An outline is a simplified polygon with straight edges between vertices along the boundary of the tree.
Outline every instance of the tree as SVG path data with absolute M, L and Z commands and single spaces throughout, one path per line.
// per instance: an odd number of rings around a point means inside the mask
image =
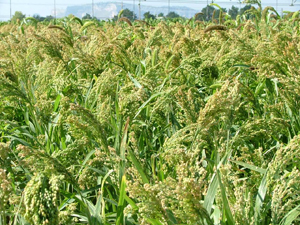
M 203 8 L 201 12 L 204 14 L 202 15 L 198 15 L 200 16 L 196 18 L 202 19 L 202 18 L 206 20 L 211 20 L 214 13 L 214 19 L 219 19 L 220 10 L 215 8 L 216 7 L 210 6 L 206 6 L 208 7 Z M 226 8 L 221 8 L 223 13 L 228 11 L 227 10 Z M 215 14 L 214 12 L 215 10 Z
M 86 13 L 86 15 L 82 17 L 82 19 L 91 20 L 96 20 L 98 19 L 94 16 L 93 18 L 90 14 Z
M 135 20 L 137 17 L 134 13 L 134 12 L 128 9 L 126 9 L 124 10 L 122 15 L 124 16 L 122 17 L 125 17 L 131 20 Z
M 87 13 L 86 14 L 86 15 L 81 18 L 83 19 L 92 19 L 91 15 Z
M 167 18 L 171 18 L 172 19 L 173 18 L 177 18 L 181 16 L 175 12 L 169 12 L 166 16 Z
M 204 14 L 202 15 L 200 16 L 202 17 L 206 20 L 211 20 L 213 13 L 215 9 L 215 8 L 211 6 L 206 6 L 208 7 L 203 8 L 201 12 Z
M 163 13 L 159 13 L 158 16 L 159 17 L 164 17 L 164 14 Z
M 234 6 L 232 6 L 231 9 L 229 9 L 228 13 L 231 17 L 232 19 L 236 19 L 236 18 L 239 13 L 239 8 Z
M 51 15 L 47 15 L 49 16 L 46 16 L 44 20 L 46 21 L 50 21 L 54 19 L 55 18 Z
M 155 19 L 155 16 L 148 11 L 149 12 L 144 13 L 144 18 L 147 19 Z
M 23 13 L 20 11 L 16 11 L 11 20 L 13 23 L 17 23 L 16 22 L 21 20 L 25 18 L 25 14 L 21 14 Z
M 136 19 L 137 19 L 137 17 L 134 13 L 134 12 L 126 8 L 126 9 L 123 10 L 122 17 L 125 17 L 131 20 L 132 21 Z M 113 20 L 116 21 L 118 20 L 118 15 L 114 16 Z
M 244 0 L 243 3 L 250 4 L 257 4 L 259 8 L 262 8 L 261 0 Z
M 242 15 L 246 12 L 244 11 L 250 10 L 252 6 L 250 5 L 246 5 L 245 7 L 241 8 L 240 12 L 238 13 L 241 15 Z M 249 19 L 250 15 L 246 15 L 247 19 Z
M 33 17 L 34 18 L 38 21 L 44 21 L 45 19 L 45 17 L 42 17 L 38 14 L 34 14 Z
M 215 15 L 215 19 L 219 19 L 220 12 L 219 8 L 217 11 L 216 9 Z M 220 8 L 222 9 L 222 13 L 226 13 L 227 11 L 227 9 L 225 8 Z

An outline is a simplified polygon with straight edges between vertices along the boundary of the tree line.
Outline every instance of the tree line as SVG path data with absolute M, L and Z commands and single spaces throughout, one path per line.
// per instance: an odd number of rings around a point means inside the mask
M 212 6 L 207 6 L 201 10 L 201 14 L 198 15 L 196 19 L 201 20 L 211 20 L 214 14 L 217 18 L 221 10 L 217 10 Z M 165 18 L 169 19 L 178 18 L 183 18 L 177 13 L 172 11 L 165 15 L 163 13 L 159 13 L 158 15 L 151 14 L 149 11 L 143 14 L 143 18 L 147 20 L 159 18 Z M 227 11 L 227 9 L 226 8 L 222 8 L 222 12 L 228 12 L 229 15 L 234 19 L 236 19 L 237 15 L 242 15 L 245 11 L 250 9 L 252 5 L 247 5 L 242 8 L 238 9 L 240 8 L 233 6 Z M 127 18 L 131 20 L 136 20 L 137 16 L 133 11 L 128 9 L 124 9 L 122 13 L 122 16 Z M 20 11 L 16 11 L 11 20 L 12 22 L 16 22 L 25 18 L 27 16 Z M 54 19 L 53 15 L 49 15 L 44 17 L 37 14 L 33 15 L 33 17 L 38 21 L 50 21 Z M 82 17 L 82 19 L 91 20 L 99 20 L 94 16 L 93 18 L 90 14 L 86 13 L 86 15 Z M 118 20 L 118 16 L 117 15 L 112 19 L 114 20 Z

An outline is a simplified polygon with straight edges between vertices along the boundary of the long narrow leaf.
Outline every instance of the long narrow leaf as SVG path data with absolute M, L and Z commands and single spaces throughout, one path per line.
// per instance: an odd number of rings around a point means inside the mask
M 145 102 L 140 106 L 135 116 L 134 115 L 134 119 L 137 117 L 146 106 L 149 102 L 153 100 L 164 93 L 165 92 L 160 92 L 155 94 L 154 94 Z
M 120 183 L 125 172 L 125 156 L 127 141 L 128 132 L 129 124 L 129 118 L 128 118 L 126 123 L 125 126 L 122 138 L 121 140 L 119 156 L 121 160 L 120 159 L 119 166 L 119 177 Z
M 54 106 L 54 107 L 53 111 L 56 112 L 60 103 L 61 97 L 61 95 L 58 95 L 55 101 Z
M 123 221 L 124 216 L 123 212 L 124 208 L 124 204 L 126 193 L 125 191 L 126 187 L 126 179 L 124 175 L 122 178 L 122 180 L 120 190 L 119 200 L 117 210 L 117 218 L 116 225 L 120 225 Z
M 255 219 L 257 223 L 260 217 L 260 213 L 262 205 L 264 201 L 267 190 L 267 170 L 266 173 L 264 175 L 259 187 L 258 193 L 256 197 L 255 208 Z
M 131 150 L 128 150 L 130 156 L 130 160 L 131 160 L 135 167 L 138 171 L 141 177 L 144 184 L 147 183 L 149 183 L 149 180 L 145 172 L 144 171 L 142 166 L 134 154 Z
M 219 185 L 218 180 L 216 176 L 216 174 L 214 174 L 209 185 L 207 193 L 204 200 L 204 207 L 210 215 L 212 207 L 217 191 Z
M 126 200 L 128 204 L 130 204 L 133 210 L 138 210 L 138 207 L 132 199 L 130 199 L 126 194 L 124 198 Z
M 130 79 L 134 84 L 136 87 L 140 89 L 141 87 L 142 89 L 142 85 L 128 72 L 128 75 Z
M 149 224 L 154 225 L 163 225 L 159 220 L 155 219 L 146 218 L 146 220 Z
M 287 214 L 286 215 L 282 220 L 280 223 L 280 225 L 288 225 L 292 224 L 292 223 L 295 219 L 299 217 L 300 213 L 300 205 L 297 206 L 297 207 L 293 209 Z
M 244 167 L 254 171 L 258 172 L 262 174 L 265 174 L 266 170 L 267 169 L 260 168 L 256 166 L 248 164 L 248 163 L 241 162 L 239 161 L 229 160 L 232 162 L 236 164 Z
M 233 218 L 229 204 L 227 199 L 226 192 L 224 185 L 222 183 L 220 173 L 221 172 L 217 171 L 217 175 L 219 183 L 221 189 L 221 193 L 223 202 L 223 205 L 227 221 L 227 224 L 232 225 L 236 224 L 235 223 L 234 219 Z

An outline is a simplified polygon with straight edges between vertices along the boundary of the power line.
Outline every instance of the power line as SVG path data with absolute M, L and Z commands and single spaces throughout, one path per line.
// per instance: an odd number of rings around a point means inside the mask
M 56 20 L 57 14 L 57 7 L 70 6 L 86 6 L 91 5 L 92 13 L 93 18 L 95 14 L 94 0 L 93 0 L 88 4 L 85 3 L 81 4 L 56 3 L 63 0 L 53 0 L 53 3 L 45 3 L 23 2 L 16 2 L 16 0 L 6 0 L 6 2 L 0 2 L 0 6 L 3 5 L 9 5 L 9 15 L 6 16 L 0 15 L 0 18 L 12 18 L 12 12 L 13 12 L 12 8 L 18 6 L 53 6 L 54 8 L 53 13 Z M 235 6 L 239 5 L 240 10 L 242 6 L 241 0 L 235 0 L 231 1 L 227 0 L 223 1 L 205 0 L 147 0 L 147 3 L 165 3 L 167 4 L 159 7 L 165 10 L 167 6 L 167 12 L 170 13 L 171 9 L 171 2 L 173 5 L 180 4 L 184 3 L 187 7 L 189 4 L 198 5 L 206 6 L 208 11 L 208 6 L 211 1 L 225 7 L 225 5 L 235 5 Z M 273 0 L 273 4 L 269 5 L 276 7 L 276 11 L 280 7 L 297 6 L 297 9 L 300 5 L 300 3 L 294 3 L 297 1 L 293 0 L 293 6 L 286 2 L 280 4 L 278 0 Z M 121 4 L 122 10 L 124 6 L 123 3 L 133 3 L 133 11 L 135 15 L 135 8 L 136 4 L 135 0 L 118 0 L 116 1 Z M 141 18 L 141 0 L 139 0 L 139 18 Z M 107 17 L 100 17 L 103 18 L 109 18 Z M 152 7 L 156 7 L 153 4 Z M 262 4 L 265 5 L 267 4 Z
M 205 4 L 208 2 L 205 0 L 200 1 L 198 0 L 172 0 L 172 4 L 173 3 L 178 3 L 187 4 L 185 3 L 194 4 Z M 31 5 L 44 6 L 42 5 L 48 6 L 53 4 L 50 3 L 45 3 L 25 2 L 15 2 L 11 4 L 13 5 Z M 225 4 L 230 4 L 234 5 L 236 4 L 240 4 L 240 1 L 236 0 L 237 1 L 212 1 L 215 3 L 220 4 L 218 5 Z M 166 3 L 169 5 L 171 2 L 170 0 L 147 0 L 147 2 L 151 3 L 155 3 L 157 2 L 162 3 Z M 74 4 L 60 3 L 56 3 L 57 6 L 63 6 L 90 5 L 85 3 L 79 4 Z M 291 4 L 287 3 L 278 3 L 278 0 L 274 0 L 277 1 L 273 4 L 270 5 L 287 6 L 291 6 Z M 2 2 L 1 4 L 8 5 L 12 3 L 10 2 Z M 118 1 L 121 2 L 132 2 L 132 0 L 121 0 L 123 1 Z M 296 5 L 300 5 L 300 3 L 293 3 L 294 7 Z M 135 0 L 133 0 L 133 4 L 135 5 Z M 94 3 L 92 2 L 91 4 L 93 5 Z M 264 4 L 262 5 L 268 5 L 266 4 L 262 3 Z
M 15 6 L 17 5 L 24 6 L 24 5 L 35 6 L 49 6 L 54 4 L 48 3 L 13 3 L 11 4 Z M 207 4 L 201 2 L 187 1 L 179 1 L 173 2 L 172 0 L 172 3 L 174 3 L 187 4 L 185 3 L 201 5 Z M 90 4 L 61 4 L 57 3 L 56 6 L 77 6 L 88 5 L 92 5 Z M 237 5 L 241 3 L 235 2 L 222 2 L 216 4 L 223 5 L 221 4 L 232 5 Z M 289 6 L 293 7 L 289 4 L 279 3 L 274 6 Z M 159 1 L 154 0 L 150 0 L 146 2 L 152 3 L 159 2 L 161 3 L 161 1 L 157 0 Z M 10 3 L 4 3 L 6 2 L 0 4 L 6 5 L 10 5 Z M 299 4 L 293 4 L 293 6 L 300 6 L 300 2 Z M 125 3 L 126 0 L 124 0 Z M 272 3 L 271 6 L 273 5 Z M 162 7 L 164 6 L 159 6 Z M 215 1 L 214 3 L 216 3 Z

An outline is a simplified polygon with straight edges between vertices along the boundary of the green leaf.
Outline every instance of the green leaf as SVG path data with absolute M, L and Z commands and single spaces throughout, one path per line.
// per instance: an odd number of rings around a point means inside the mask
M 53 111 L 56 112 L 60 103 L 61 97 L 61 95 L 58 95 L 55 101 L 54 106 L 54 107 Z
M 128 75 L 130 79 L 134 84 L 137 88 L 141 89 L 142 87 L 142 86 L 128 71 Z
M 171 63 L 175 57 L 175 55 L 172 55 L 168 60 L 166 63 L 165 68 L 165 70 L 169 70 L 168 69 Z
M 271 81 L 271 79 L 267 78 L 266 77 L 266 81 L 264 82 L 266 82 L 266 86 L 269 91 L 269 92 L 273 94 L 274 93 L 274 89 L 273 85 Z
M 75 17 L 71 18 L 70 22 L 71 21 L 75 20 L 75 21 L 79 22 L 80 25 L 83 26 L 83 24 L 82 20 L 77 17 L 73 16 Z
M 117 210 L 117 218 L 116 225 L 119 225 L 123 223 L 123 219 L 124 215 L 123 212 L 124 208 L 124 204 L 126 193 L 125 191 L 126 187 L 126 179 L 125 174 L 122 178 L 122 180 L 120 188 L 120 192 L 118 205 Z
M 82 222 L 88 222 L 88 218 L 85 216 L 77 214 L 71 214 L 71 216 L 79 218 L 79 221 Z
M 265 86 L 265 82 L 260 82 L 257 86 L 255 90 L 255 96 L 258 96 L 262 90 L 263 90 Z
M 214 210 L 212 214 L 211 213 L 211 217 L 214 222 L 213 224 L 219 224 L 219 223 L 221 216 L 221 212 L 218 206 L 214 206 Z
M 152 225 L 163 225 L 159 220 L 155 219 L 145 218 L 147 222 L 151 224 Z
M 157 62 L 158 53 L 158 49 L 157 48 L 153 50 L 155 51 L 152 52 L 152 67 L 156 67 L 155 66 Z
M 172 211 L 167 209 L 166 212 L 166 213 L 171 224 L 178 224 L 178 223 Z
M 142 166 L 134 154 L 131 150 L 128 150 L 130 156 L 130 160 L 131 160 L 135 167 L 138 171 L 141 176 L 142 180 L 144 184 L 147 183 L 149 183 L 149 180 L 147 176 L 144 171 Z
M 87 162 L 90 158 L 95 152 L 95 150 L 93 150 L 89 152 L 86 156 L 84 160 L 78 173 L 78 177 L 79 175 Z
M 139 107 L 138 111 L 134 117 L 134 119 L 137 117 L 146 106 L 149 102 L 153 100 L 164 93 L 165 92 L 161 92 L 157 93 L 153 95 L 145 102 Z
M 23 139 L 12 136 L 4 136 L 2 137 L 7 138 L 11 140 L 12 141 L 16 141 L 20 143 L 25 146 L 30 146 L 30 144 L 24 140 Z
M 215 89 L 220 88 L 224 85 L 221 83 L 216 83 L 208 87 L 211 89 Z
M 219 5 L 215 3 L 208 4 L 211 6 L 216 6 L 221 12 L 222 10 L 222 9 Z
M 29 126 L 30 130 L 34 133 L 36 133 L 36 130 L 33 124 L 33 122 L 32 124 L 29 120 Z
M 258 172 L 262 174 L 265 174 L 266 170 L 267 169 L 260 168 L 256 166 L 246 163 L 238 161 L 230 160 L 232 162 L 236 164 L 244 167 L 254 171 Z
M 92 214 L 93 217 L 96 218 L 99 223 L 102 223 L 102 218 L 100 217 L 102 209 L 102 203 L 103 197 L 102 199 L 102 195 L 101 193 L 97 199 L 95 207 L 95 211 Z
M 207 193 L 204 200 L 204 205 L 203 205 L 206 210 L 210 215 L 211 211 L 214 201 L 217 191 L 219 183 L 218 182 L 218 178 L 217 180 L 216 174 L 214 174 L 209 185 Z
M 293 209 L 288 213 L 285 216 L 282 220 L 281 219 L 280 225 L 288 225 L 292 224 L 292 223 L 295 219 L 299 217 L 300 213 L 300 205 L 297 206 L 297 207 Z
M 237 64 L 233 65 L 233 67 L 237 67 L 246 68 L 250 68 L 250 66 L 245 64 Z
M 96 23 L 93 21 L 87 21 L 87 23 L 86 21 L 82 27 L 81 26 L 80 32 L 81 32 L 88 28 L 88 27 L 95 26 L 96 26 Z
M 279 82 L 277 78 L 271 80 L 273 81 L 276 95 L 277 97 L 279 94 L 278 84 Z
M 128 204 L 130 204 L 133 210 L 138 210 L 138 207 L 132 199 L 130 199 L 126 194 L 124 198 L 126 200 Z
M 120 19 L 121 18 L 124 11 L 124 9 L 120 10 L 120 11 L 118 15 L 118 19 Z
M 255 221 L 259 222 L 258 221 L 260 217 L 260 213 L 262 205 L 264 201 L 267 190 L 267 171 L 266 171 L 260 184 L 257 196 L 256 197 L 255 207 L 254 210 Z
M 227 199 L 226 192 L 225 188 L 222 183 L 220 173 L 221 172 L 217 171 L 217 176 L 219 184 L 220 185 L 222 198 L 223 204 L 224 209 L 226 218 L 227 220 L 227 224 L 232 225 L 236 224 L 235 223 L 232 215 L 231 210 L 229 206 L 228 200 Z M 223 222 L 225 222 L 224 220 Z
M 125 172 L 125 160 L 126 160 L 125 156 L 127 141 L 128 132 L 129 124 L 129 116 L 126 123 L 123 134 L 121 141 L 121 142 L 119 150 L 119 156 L 121 160 L 120 159 L 119 166 L 119 180 L 121 183 L 121 180 Z
M 29 125 L 30 120 L 29 119 L 29 113 L 27 109 L 24 115 L 24 119 L 26 124 Z

